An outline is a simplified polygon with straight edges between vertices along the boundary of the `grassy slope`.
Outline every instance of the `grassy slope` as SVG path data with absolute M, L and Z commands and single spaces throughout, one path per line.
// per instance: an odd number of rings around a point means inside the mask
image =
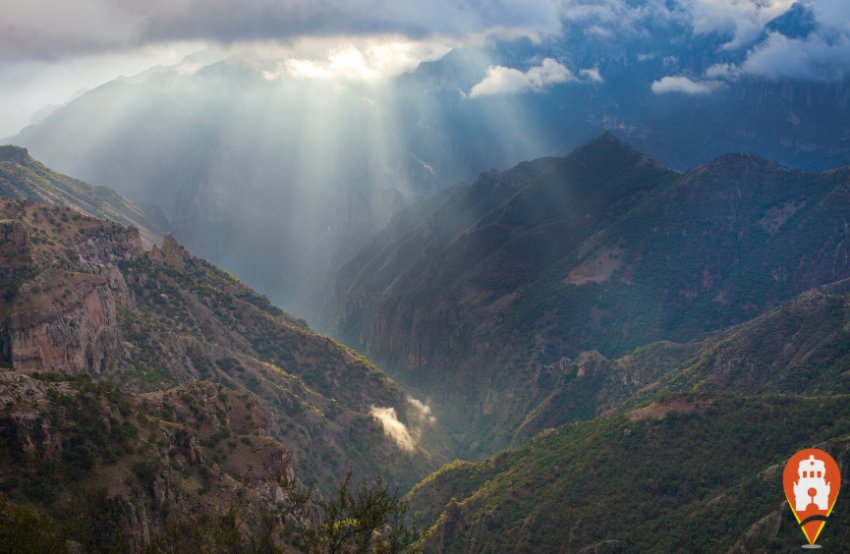
M 749 395 L 769 392 L 812 395 L 850 392 L 850 332 L 846 325 L 850 315 L 849 281 L 842 282 L 808 291 L 754 319 L 711 335 L 700 341 L 683 344 L 660 342 L 643 347 L 615 360 L 608 360 L 596 354 L 597 361 L 582 378 L 576 375 L 589 353 L 583 354 L 567 365 L 548 396 L 529 414 L 515 437 L 515 442 L 527 439 L 543 429 L 556 427 L 577 419 L 588 419 L 624 404 L 645 400 L 660 391 L 736 392 Z
M 571 425 L 540 436 L 516 451 L 506 452 L 479 463 L 448 466 L 419 485 L 412 493 L 413 503 L 423 521 L 436 524 L 428 542 L 430 550 L 444 552 L 478 552 L 501 551 L 532 552 L 574 551 L 605 541 L 616 541 L 623 552 L 723 552 L 742 539 L 754 523 L 768 516 L 778 518 L 779 532 L 751 537 L 750 545 L 777 551 L 799 547 L 801 536 L 783 502 L 781 471 L 785 461 L 798 449 L 817 445 L 833 453 L 846 473 L 850 456 L 850 398 L 841 395 L 816 398 L 773 396 L 750 398 L 693 395 L 671 397 L 638 411 Z M 841 496 L 820 543 L 835 548 L 850 539 L 850 500 Z

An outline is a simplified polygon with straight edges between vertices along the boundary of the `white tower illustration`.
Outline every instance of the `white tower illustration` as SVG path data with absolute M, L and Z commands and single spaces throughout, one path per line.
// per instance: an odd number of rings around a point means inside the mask
M 828 510 L 828 500 L 830 492 L 830 485 L 825 480 L 825 463 L 811 455 L 807 460 L 799 461 L 798 472 L 799 481 L 794 485 L 795 503 L 797 512 L 805 511 L 810 504 L 814 503 L 819 510 Z

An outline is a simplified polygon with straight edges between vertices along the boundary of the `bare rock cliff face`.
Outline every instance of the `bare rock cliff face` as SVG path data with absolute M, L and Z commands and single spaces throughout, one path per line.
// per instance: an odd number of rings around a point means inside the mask
M 21 372 L 56 370 L 71 373 L 99 373 L 122 352 L 122 338 L 117 319 L 117 310 L 132 307 L 132 301 L 121 273 L 113 268 L 106 268 L 101 275 L 64 272 L 40 276 L 35 282 L 24 287 L 12 307 L 10 315 L 3 330 L 5 357 Z
M 88 220 L 73 232 L 62 225 L 71 221 L 66 212 L 52 212 L 53 208 L 37 209 L 29 203 L 10 204 L 4 207 L 17 218 L 0 220 L 0 266 L 11 298 L 7 298 L 6 315 L 0 334 L 3 358 L 20 372 L 54 371 L 78 374 L 97 374 L 108 368 L 123 352 L 122 339 L 117 316 L 120 309 L 134 309 L 134 302 L 123 276 L 116 266 L 119 262 L 136 259 L 144 253 L 139 231 L 112 223 Z M 45 233 L 46 226 L 53 234 Z

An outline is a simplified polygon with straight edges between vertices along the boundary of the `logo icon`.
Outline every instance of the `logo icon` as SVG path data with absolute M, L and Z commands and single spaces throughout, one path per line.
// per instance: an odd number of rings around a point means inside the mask
M 818 548 L 815 542 L 823 529 L 834 507 L 840 487 L 840 471 L 836 462 L 830 455 L 820 449 L 805 449 L 796 453 L 786 464 L 783 474 L 783 487 L 790 506 L 809 544 L 803 547 Z

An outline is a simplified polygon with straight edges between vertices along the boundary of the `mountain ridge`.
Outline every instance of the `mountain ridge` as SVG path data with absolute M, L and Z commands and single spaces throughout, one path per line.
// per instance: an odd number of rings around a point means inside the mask
M 299 533 L 316 532 L 318 501 L 335 491 L 348 472 L 360 483 L 378 475 L 393 486 L 407 487 L 450 458 L 451 443 L 427 405 L 355 351 L 309 329 L 304 321 L 288 314 L 226 272 L 192 255 L 167 233 L 160 246 L 144 249 L 139 230 L 87 216 L 71 208 L 0 198 L 0 418 L 0 512 L 44 522 L 68 522 L 55 533 L 95 550 L 123 549 L 142 551 L 180 529 L 227 529 L 239 541 L 261 536 L 277 545 L 296 544 Z M 316 491 L 307 515 L 287 515 L 287 504 L 309 487 Z M 76 517 L 90 517 L 103 523 L 105 535 L 91 537 Z M 13 544 L 50 538 L 46 532 L 20 535 Z M 198 538 L 211 549 L 220 547 L 221 536 Z
M 398 377 L 429 393 L 437 404 L 452 405 L 452 421 L 481 421 L 477 431 L 489 433 L 519 425 L 551 384 L 553 364 L 592 349 L 614 358 L 657 340 L 685 342 L 749 319 L 810 288 L 847 277 L 850 271 L 845 225 L 850 186 L 846 168 L 814 173 L 791 169 L 750 154 L 727 154 L 683 173 L 666 170 L 607 134 L 559 162 L 550 158 L 497 174 L 486 174 L 475 184 L 448 190 L 426 204 L 415 205 L 339 272 L 336 291 L 327 310 L 330 331 L 375 358 Z M 486 191 L 489 184 L 521 173 L 530 171 L 516 190 L 508 189 L 489 204 L 469 203 L 474 215 L 453 219 L 467 190 Z M 482 444 L 508 445 L 510 434 L 482 439 Z M 568 159 L 575 163 L 574 174 L 556 169 Z M 583 168 L 589 168 L 586 184 L 580 186 Z
M 53 204 L 71 207 L 86 215 L 113 220 L 126 225 L 131 225 L 139 229 L 143 242 L 149 246 L 159 241 L 167 231 L 169 224 L 164 215 L 158 208 L 143 206 L 128 200 L 107 187 L 92 185 L 55 172 L 31 157 L 27 149 L 12 145 L 0 146 L 0 196 L 15 199 L 26 199 L 45 204 Z

